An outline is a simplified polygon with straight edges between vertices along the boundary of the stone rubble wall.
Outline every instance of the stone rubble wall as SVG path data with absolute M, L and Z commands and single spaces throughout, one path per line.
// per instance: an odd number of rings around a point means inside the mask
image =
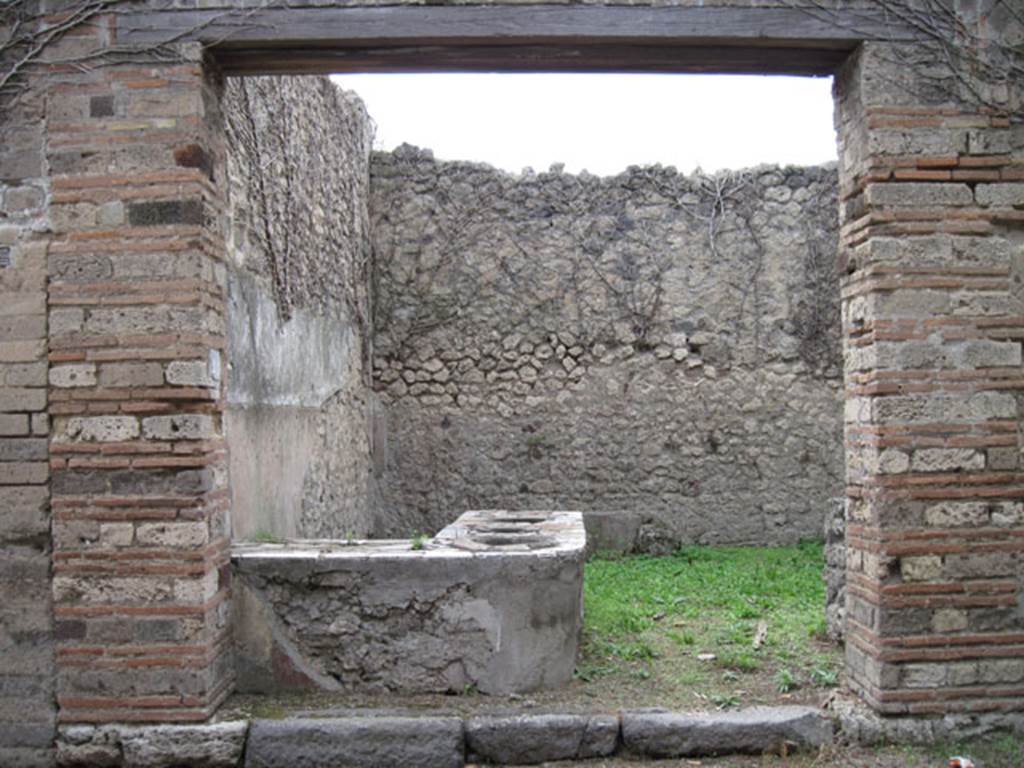
M 819 536 L 826 500 L 840 493 L 842 472 L 838 284 L 834 270 L 836 177 L 833 168 L 763 168 L 688 177 L 668 168 L 633 168 L 612 178 L 551 172 L 515 176 L 472 163 L 435 161 L 429 152 L 406 147 L 372 156 L 371 203 L 375 249 L 374 384 L 385 404 L 387 438 L 382 483 L 391 534 L 436 530 L 465 508 L 562 508 L 640 512 L 646 520 L 639 537 L 642 548 L 661 552 L 679 542 L 769 544 Z
M 36 89 L 0 114 L 0 765 L 46 765 L 51 758 L 55 725 L 53 624 L 49 582 L 52 552 L 48 451 L 49 418 L 47 411 L 47 248 L 51 238 L 49 212 L 51 189 L 44 147 L 45 98 L 35 77 L 28 85 Z M 0 55 L 0 71 L 6 63 Z
M 227 231 L 230 270 L 228 279 L 226 432 L 232 446 L 231 461 L 234 539 L 244 539 L 263 534 L 285 537 L 330 537 L 365 536 L 372 530 L 377 504 L 370 458 L 370 415 L 373 397 L 365 364 L 369 354 L 368 299 L 370 249 L 368 215 L 368 165 L 372 127 L 361 100 L 323 78 L 265 77 L 228 80 L 224 101 L 229 141 Z

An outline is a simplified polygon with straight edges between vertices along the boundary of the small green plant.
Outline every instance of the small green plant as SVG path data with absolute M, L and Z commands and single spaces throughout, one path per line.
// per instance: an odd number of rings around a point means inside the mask
M 670 630 L 667 635 L 673 642 L 680 646 L 685 647 L 696 645 L 696 637 L 693 632 L 687 631 L 679 632 Z
M 418 531 L 413 533 L 410 543 L 411 549 L 415 551 L 423 550 L 428 539 L 426 535 Z
M 627 661 L 641 661 L 654 659 L 657 655 L 656 651 L 646 642 L 642 640 L 631 641 L 622 641 L 614 640 L 606 643 L 606 649 L 609 655 Z
M 776 687 L 780 693 L 788 693 L 800 686 L 795 675 L 789 668 L 781 668 L 776 672 L 775 679 Z
M 259 543 L 278 544 L 282 543 L 283 541 L 280 537 L 267 530 L 262 528 L 259 528 L 254 531 L 252 536 L 253 540 Z
M 751 672 L 757 670 L 760 666 L 760 661 L 751 650 L 745 649 L 738 650 L 729 648 L 725 648 L 720 651 L 716 661 L 719 666 L 741 672 Z
M 735 707 L 740 704 L 740 700 L 738 696 L 734 694 L 713 694 L 709 698 L 718 709 L 727 709 Z
M 834 687 L 838 685 L 838 673 L 832 669 L 821 667 L 815 667 L 810 672 L 810 679 L 813 684 L 820 687 Z
M 590 682 L 606 676 L 614 674 L 620 671 L 620 667 L 613 665 L 587 664 L 580 664 L 574 671 L 574 678 L 584 682 Z

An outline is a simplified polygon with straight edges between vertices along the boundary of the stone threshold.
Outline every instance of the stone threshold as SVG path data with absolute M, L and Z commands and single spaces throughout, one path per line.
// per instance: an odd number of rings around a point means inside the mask
M 613 714 L 524 714 L 459 717 L 439 715 L 405 716 L 375 712 L 347 714 L 343 717 L 302 715 L 275 719 L 236 720 L 196 725 L 69 725 L 59 728 L 57 764 L 63 768 L 104 765 L 113 768 L 338 768 L 343 767 L 460 768 L 468 764 L 527 765 L 563 760 L 579 760 L 617 755 L 645 759 L 776 753 L 819 747 L 833 740 L 833 722 L 823 710 L 802 706 L 754 707 L 733 712 L 674 712 L 661 709 L 632 710 Z

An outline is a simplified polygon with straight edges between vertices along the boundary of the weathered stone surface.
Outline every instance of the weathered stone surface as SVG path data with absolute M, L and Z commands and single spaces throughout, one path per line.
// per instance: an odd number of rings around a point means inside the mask
M 403 768 L 461 768 L 464 764 L 463 724 L 459 718 L 424 717 L 420 718 L 378 717 L 332 719 L 276 720 L 254 720 L 251 725 L 245 753 L 245 768 L 365 768 L 372 766 Z
M 229 367 L 223 428 L 230 446 L 234 533 L 244 540 L 260 530 L 284 537 L 366 537 L 376 532 L 382 512 L 376 482 L 386 455 L 386 441 L 370 437 L 384 422 L 365 383 L 369 377 L 363 352 L 373 346 L 365 320 L 371 315 L 366 270 L 370 244 L 368 197 L 371 122 L 360 99 L 324 79 L 267 77 L 228 80 L 222 104 L 230 122 L 249 119 L 242 111 L 247 108 L 260 132 L 260 147 L 242 141 L 232 144 L 227 170 L 231 181 L 229 199 L 226 363 Z M 199 361 L 172 361 L 167 367 L 167 382 L 206 386 L 217 378 L 211 366 L 204 381 Z M 270 253 L 259 234 L 269 227 L 271 238 L 295 243 L 289 264 L 280 264 L 280 250 Z M 304 179 L 289 189 L 277 182 L 284 177 Z M 282 271 L 288 274 L 287 290 L 273 278 Z M 296 125 L 288 116 L 301 112 L 305 118 Z
M 690 714 L 661 712 L 625 712 L 622 717 L 622 733 L 624 748 L 630 753 L 655 758 L 663 758 L 777 751 L 784 744 L 802 747 L 815 747 L 830 742 L 832 737 L 832 723 L 818 710 L 806 707 L 763 707 L 727 713 Z
M 245 721 L 234 721 L 192 726 L 179 725 L 148 726 L 136 728 L 124 728 L 119 732 L 125 768 L 234 768 L 240 764 L 249 724 Z
M 131 416 L 98 416 L 94 417 L 74 417 L 68 420 L 64 432 L 65 436 L 69 439 L 90 442 L 121 442 L 138 437 L 140 432 L 138 419 Z
M 467 757 L 469 761 L 507 765 L 526 765 L 555 760 L 585 759 L 612 755 L 616 749 L 619 732 L 618 717 L 613 715 L 549 715 L 530 715 L 478 717 L 468 718 L 465 726 Z
M 642 515 L 631 511 L 585 511 L 584 522 L 586 529 L 588 554 L 599 551 L 632 552 L 636 546 L 642 520 Z
M 846 507 L 844 498 L 839 497 L 830 500 L 825 518 L 824 529 L 824 543 L 825 565 L 824 574 L 826 586 L 825 613 L 827 632 L 832 640 L 841 640 L 845 633 L 846 573 L 847 566 L 846 529 Z
M 142 420 L 142 432 L 147 438 L 159 440 L 195 440 L 210 439 L 216 435 L 216 426 L 212 416 L 201 414 L 178 414 L 171 416 L 159 416 L 149 417 Z
M 374 334 L 374 386 L 384 405 L 385 427 L 381 485 L 389 515 L 382 533 L 397 536 L 444 526 L 454 510 L 476 507 L 621 510 L 651 518 L 663 550 L 682 543 L 780 543 L 818 535 L 826 499 L 841 493 L 838 276 L 834 273 L 835 182 L 830 168 L 755 168 L 706 177 L 659 167 L 636 168 L 605 178 L 556 172 L 512 175 L 475 163 L 436 161 L 425 151 L 406 146 L 371 158 L 371 196 L 379 297 Z M 723 210 L 711 210 L 714 185 L 730 189 Z M 709 218 L 714 218 L 717 234 L 709 241 Z
M 89 725 L 67 726 L 60 728 L 57 739 L 57 765 L 61 768 L 236 768 L 241 763 L 249 723 L 245 721 L 230 721 L 198 725 L 93 726 Z

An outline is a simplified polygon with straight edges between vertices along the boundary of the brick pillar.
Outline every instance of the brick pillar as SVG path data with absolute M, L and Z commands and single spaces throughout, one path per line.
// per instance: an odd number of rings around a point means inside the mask
M 841 259 L 847 270 L 842 285 L 847 398 L 846 421 L 848 502 L 847 661 L 851 685 L 875 710 L 888 715 L 995 714 L 1024 710 L 1024 599 L 1024 473 L 1021 466 L 1021 341 L 1024 336 L 1024 182 L 1024 136 L 1006 118 L 988 109 L 972 108 L 917 85 L 908 71 L 899 71 L 887 46 L 869 43 L 845 67 L 837 81 L 837 119 L 841 141 Z
M 82 72 L 70 69 L 52 74 L 47 145 L 51 179 L 53 240 L 49 250 L 49 393 L 54 553 L 53 587 L 60 722 L 205 720 L 230 691 L 232 680 L 228 626 L 228 559 L 226 465 L 221 423 L 224 289 L 223 240 L 219 233 L 221 198 L 213 168 L 221 146 L 217 86 L 208 80 L 196 48 L 186 48 L 180 61 L 150 65 L 123 64 Z

